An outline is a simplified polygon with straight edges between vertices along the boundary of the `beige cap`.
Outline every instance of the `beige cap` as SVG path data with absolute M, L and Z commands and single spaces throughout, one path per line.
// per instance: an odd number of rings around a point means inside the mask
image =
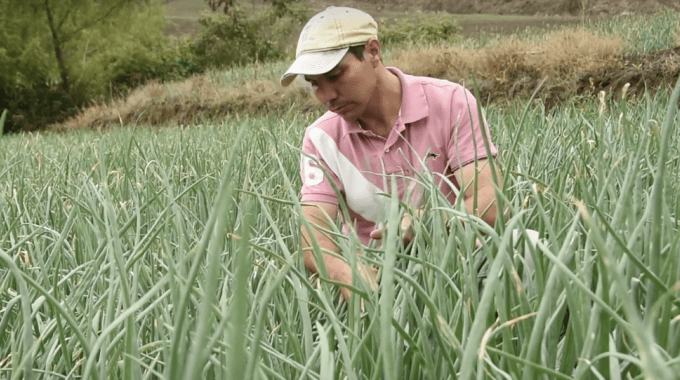
M 343 7 L 331 7 L 313 16 L 304 27 L 300 35 L 297 47 L 295 61 L 281 79 L 282 86 L 288 86 L 297 75 L 320 75 L 328 72 L 338 65 L 351 46 L 364 44 L 371 38 L 377 38 L 377 24 L 371 16 L 364 12 L 356 9 Z

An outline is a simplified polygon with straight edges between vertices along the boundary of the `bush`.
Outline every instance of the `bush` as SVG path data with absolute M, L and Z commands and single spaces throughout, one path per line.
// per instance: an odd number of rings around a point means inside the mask
M 259 30 L 259 26 L 255 19 L 246 17 L 244 13 L 237 8 L 232 8 L 230 14 L 206 13 L 199 20 L 201 28 L 192 45 L 192 49 L 197 58 L 199 64 L 212 67 L 229 66 L 235 64 L 241 64 L 259 60 L 278 58 L 279 54 L 274 48 L 273 44 Z
M 157 80 L 162 82 L 181 79 L 203 71 L 203 67 L 195 62 L 194 57 L 189 44 L 189 40 L 185 38 L 169 37 L 162 37 L 148 44 L 140 43 L 122 45 L 117 49 L 101 56 L 102 66 L 106 68 L 107 76 L 101 79 L 110 83 L 117 91 L 125 91 L 151 80 Z
M 385 45 L 401 43 L 435 43 L 455 40 L 461 38 L 461 33 L 462 29 L 450 14 L 444 12 L 440 13 L 427 13 L 417 12 L 413 18 L 407 18 L 390 20 L 380 19 L 379 40 Z
M 199 21 L 201 28 L 191 44 L 192 50 L 199 65 L 207 67 L 223 67 L 278 59 L 288 54 L 291 50 L 290 41 L 295 39 L 306 19 L 307 8 L 293 0 L 276 2 L 260 11 L 249 15 L 237 5 L 230 7 L 227 14 L 215 13 L 204 13 Z
M 3 108 L 7 108 L 8 112 L 4 127 L 4 133 L 24 131 L 33 131 L 42 129 L 49 124 L 58 121 L 64 120 L 70 116 L 74 116 L 80 105 L 85 103 L 82 93 L 74 90 L 71 94 L 65 93 L 61 88 L 51 86 L 47 83 L 35 83 L 28 86 L 9 82 L 0 75 L 0 103 Z
M 84 37 L 88 42 L 89 49 L 93 52 L 87 59 L 71 64 L 75 71 L 80 72 L 79 83 L 86 84 L 92 89 L 90 96 L 101 97 L 103 91 L 111 90 L 125 91 L 151 79 L 163 81 L 182 78 L 202 70 L 200 66 L 194 63 L 189 40 L 185 38 L 167 37 L 163 35 L 166 21 L 162 6 L 149 6 L 136 12 L 135 16 L 120 20 L 113 27 L 90 30 Z

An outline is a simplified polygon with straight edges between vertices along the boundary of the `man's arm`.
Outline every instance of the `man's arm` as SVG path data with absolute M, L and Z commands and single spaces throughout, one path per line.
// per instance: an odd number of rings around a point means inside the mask
M 481 217 L 485 222 L 491 226 L 495 225 L 497 214 L 497 204 L 493 179 L 493 173 L 490 165 L 487 159 L 479 159 L 475 166 L 475 162 L 470 163 L 460 168 L 454 172 L 464 198 L 464 202 L 467 210 L 470 214 Z M 498 186 L 502 189 L 502 181 L 500 173 L 496 170 L 496 177 L 498 180 Z M 476 208 L 475 205 L 475 192 L 476 194 Z M 475 172 L 478 173 L 475 179 Z
M 318 229 L 331 230 L 331 224 L 337 217 L 338 207 L 334 204 L 319 202 L 315 202 L 302 207 L 303 216 L 309 221 L 312 226 L 314 236 L 321 249 L 324 252 L 339 253 L 339 248 L 334 240 Z M 327 253 L 323 253 L 323 259 L 330 280 L 340 282 L 351 285 L 352 281 L 352 270 L 348 263 L 339 257 Z M 302 226 L 302 243 L 304 263 L 306 268 L 313 273 L 319 273 L 316 256 L 313 250 L 313 246 L 311 238 L 306 228 Z M 358 269 L 362 276 L 373 288 L 377 288 L 377 284 L 375 280 L 375 275 L 372 271 L 358 263 Z M 348 301 L 351 293 L 349 289 L 341 286 L 340 290 L 345 300 Z

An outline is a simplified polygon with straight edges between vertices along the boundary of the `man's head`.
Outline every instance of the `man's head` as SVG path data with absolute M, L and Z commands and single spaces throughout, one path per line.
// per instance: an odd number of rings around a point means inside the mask
M 377 37 L 377 25 L 370 15 L 356 9 L 331 7 L 311 18 L 303 30 L 298 43 L 296 60 L 280 81 L 283 86 L 290 84 L 297 75 L 303 75 L 306 81 L 312 84 L 316 98 L 332 111 L 337 113 L 347 120 L 356 120 L 365 112 L 374 94 L 378 81 L 379 69 L 383 67 L 380 59 L 381 47 Z
M 377 39 L 377 24 L 371 16 L 357 9 L 341 7 L 329 7 L 324 11 L 313 16 L 304 27 L 299 38 L 296 53 L 296 59 L 281 79 L 281 84 L 285 86 L 289 85 L 297 75 L 320 75 L 329 72 L 341 63 L 349 49 L 354 46 L 363 46 L 371 39 Z

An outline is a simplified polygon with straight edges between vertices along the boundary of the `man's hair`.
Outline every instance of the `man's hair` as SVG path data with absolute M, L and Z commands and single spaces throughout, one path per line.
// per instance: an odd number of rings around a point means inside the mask
M 352 53 L 355 57 L 361 61 L 363 61 L 365 57 L 365 44 L 361 45 L 350 46 L 348 53 Z M 382 57 L 381 55 L 380 60 L 380 62 L 383 62 Z
M 361 61 L 363 61 L 365 52 L 365 44 L 360 45 L 350 46 L 348 52 L 353 54 L 355 57 Z

